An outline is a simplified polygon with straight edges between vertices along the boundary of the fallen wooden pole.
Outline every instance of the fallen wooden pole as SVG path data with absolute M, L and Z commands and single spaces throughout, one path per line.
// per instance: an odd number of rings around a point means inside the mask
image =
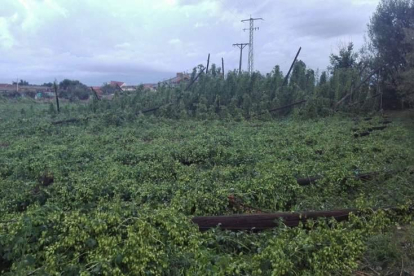
M 81 121 L 81 119 L 76 118 L 73 118 L 65 120 L 57 121 L 52 122 L 53 125 L 57 125 L 67 123 L 72 123 Z
M 365 131 L 364 132 L 356 133 L 354 135 L 355 138 L 362 137 L 370 135 L 372 131 L 379 130 L 383 130 L 388 127 L 385 125 L 383 126 L 381 126 L 369 128 Z
M 68 123 L 72 123 L 79 122 L 83 120 L 87 120 L 90 118 L 88 117 L 81 119 L 77 118 L 73 118 L 65 120 L 57 121 L 52 122 L 53 125 L 56 125 Z M 155 111 L 161 108 L 161 107 L 169 105 L 171 103 L 163 105 L 157 107 L 144 110 L 140 111 L 135 114 L 144 113 L 142 114 L 150 112 Z
M 310 185 L 323 178 L 322 176 L 311 176 L 313 177 L 300 178 L 295 179 L 300 186 L 305 186 Z M 365 181 L 370 180 L 374 177 L 380 173 L 376 172 L 368 172 L 370 173 L 365 173 L 357 175 L 357 176 L 350 177 L 346 177 L 342 180 L 347 180 L 348 178 L 352 178 L 356 180 L 361 180 Z
M 144 114 L 145 113 L 146 113 L 150 112 L 155 111 L 162 107 L 163 106 L 159 106 L 154 108 L 153 108 L 141 111 L 140 112 Z
M 190 83 L 186 88 L 184 91 L 187 91 L 195 82 L 204 71 L 205 69 L 204 67 L 198 74 Z
M 155 111 L 161 108 L 162 107 L 167 106 L 172 104 L 173 103 L 169 103 L 161 105 L 160 106 L 144 110 L 137 112 L 136 115 L 140 113 L 144 113 L 143 114 L 150 112 Z
M 306 102 L 306 100 L 300 100 L 302 101 L 295 102 L 291 104 L 277 108 L 268 110 L 268 112 L 273 112 L 282 110 L 286 108 L 288 108 L 292 106 L 298 105 Z M 263 112 L 262 114 L 264 114 Z
M 323 178 L 320 176 L 312 176 L 314 177 L 298 178 L 296 179 L 297 183 L 301 186 L 306 186 L 312 184 L 321 179 Z
M 279 212 L 268 214 L 260 214 L 221 216 L 194 217 L 192 220 L 193 223 L 198 225 L 199 231 L 204 231 L 218 227 L 223 230 L 240 231 L 261 231 L 274 228 L 278 226 L 282 223 L 289 227 L 298 227 L 301 223 L 305 223 L 309 220 L 313 220 L 321 218 L 332 218 L 339 222 L 348 220 L 350 214 L 360 215 L 363 211 L 356 209 L 342 209 L 344 210 L 321 211 L 297 212 Z M 372 211 L 384 210 L 385 211 L 406 212 L 411 213 L 413 210 L 412 206 L 406 210 L 395 207 L 390 208 L 373 208 Z
M 51 122 L 51 124 L 56 125 L 68 123 L 74 123 L 88 120 L 94 118 L 98 117 L 96 116 L 97 115 L 93 116 L 92 115 L 87 117 L 81 118 L 72 118 L 64 120 L 57 121 Z
M 381 130 L 385 130 L 383 129 L 387 128 L 387 126 L 378 126 L 376 127 L 368 128 L 368 131 Z
M 383 126 L 379 126 L 368 128 L 366 130 L 367 132 L 371 132 L 375 130 L 382 130 L 386 128 L 387 127 L 386 125 L 392 122 L 386 121 L 385 122 L 381 122 L 381 124 L 385 125 Z M 352 128 L 351 130 L 356 132 L 357 131 L 361 130 L 358 128 Z
M 274 112 L 282 110 L 293 106 L 301 104 L 306 102 L 308 100 L 300 100 L 302 101 L 295 102 L 291 104 L 284 106 L 273 109 L 268 110 L 265 112 L 260 113 L 252 115 L 253 116 L 258 116 L 266 114 L 268 112 Z
M 235 215 L 227 216 L 218 216 L 196 217 L 192 218 L 192 222 L 198 225 L 200 231 L 205 231 L 217 227 L 224 230 L 247 230 L 260 231 L 277 227 L 282 223 L 289 227 L 297 227 L 301 223 L 306 223 L 308 219 L 329 218 L 333 218 L 338 222 L 347 220 L 351 212 L 358 212 L 358 209 L 343 209 L 345 210 L 325 211 L 303 212 L 280 212 L 268 214 Z

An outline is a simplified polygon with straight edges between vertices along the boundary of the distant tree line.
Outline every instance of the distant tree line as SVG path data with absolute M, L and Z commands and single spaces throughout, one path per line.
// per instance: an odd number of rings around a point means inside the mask
M 17 82 L 13 81 L 12 83 L 13 85 L 17 85 L 17 84 L 22 86 L 26 86 L 29 85 L 29 82 L 21 79 L 19 82 Z

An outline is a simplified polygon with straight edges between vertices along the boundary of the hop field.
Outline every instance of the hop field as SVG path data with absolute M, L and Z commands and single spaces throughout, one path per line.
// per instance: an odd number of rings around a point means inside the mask
M 397 206 L 406 211 L 414 196 L 412 167 L 414 163 L 414 140 L 412 125 L 406 120 L 396 118 L 384 126 L 382 117 L 355 120 L 338 116 L 314 120 L 293 119 L 240 121 L 171 120 L 149 116 L 140 116 L 127 120 L 110 113 L 68 124 L 54 125 L 46 108 L 23 103 L 13 105 L 2 103 L 0 107 L 0 270 L 7 275 L 230 275 L 303 275 L 352 274 L 360 267 L 371 237 L 383 234 L 395 225 L 411 223 L 409 212 L 394 213 L 370 209 Z M 309 222 L 305 227 L 289 228 L 282 226 L 263 232 L 229 232 L 217 228 L 201 233 L 191 219 L 195 216 L 226 215 L 261 212 L 330 210 L 359 207 L 365 214 L 340 223 L 329 221 Z M 318 176 L 318 181 L 305 186 L 298 184 L 297 179 Z M 77 112 L 68 107 L 60 119 L 68 118 Z M 364 173 L 374 174 L 368 179 L 357 178 Z M 370 135 L 360 135 L 368 130 Z M 387 127 L 375 130 L 379 126 Z

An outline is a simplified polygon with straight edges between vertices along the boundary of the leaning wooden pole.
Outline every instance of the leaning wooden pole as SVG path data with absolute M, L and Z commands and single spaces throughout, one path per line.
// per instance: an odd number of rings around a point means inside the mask
M 184 91 L 187 91 L 195 82 L 204 71 L 205 69 L 204 67 L 198 74 L 189 84 Z
M 375 69 L 372 73 L 367 76 L 363 81 L 349 93 L 347 94 L 335 104 L 334 111 L 336 111 L 339 105 L 341 105 L 346 99 L 352 95 L 352 91 L 356 91 L 365 83 L 374 75 L 376 74 L 376 72 L 380 69 Z
M 298 57 L 301 51 L 301 47 L 300 47 L 295 57 L 287 74 L 282 85 L 282 87 L 287 84 L 288 79 L 291 72 Z
M 224 64 L 224 58 L 222 58 L 222 76 L 224 80 L 225 78 Z
M 58 94 L 58 90 L 56 80 L 53 85 L 55 93 L 57 108 L 57 112 L 60 113 L 60 108 Z
M 206 74 L 208 74 L 209 65 L 210 59 L 210 54 L 209 52 L 208 56 L 206 70 Z
M 90 87 L 90 88 L 94 94 L 96 99 L 99 100 L 100 100 L 97 94 L 97 93 L 93 87 Z

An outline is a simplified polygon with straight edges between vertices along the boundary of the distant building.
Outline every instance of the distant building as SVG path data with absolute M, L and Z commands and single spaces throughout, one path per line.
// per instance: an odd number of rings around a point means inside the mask
M 111 100 L 113 99 L 114 95 L 115 94 L 111 94 L 109 95 L 103 95 L 102 99 Z
M 52 92 L 52 88 L 46 86 L 34 85 L 25 85 L 7 84 L 0 84 L 0 93 L 1 93 L 7 97 L 27 97 L 36 98 L 36 95 L 39 93 L 43 94 L 47 92 Z
M 109 84 L 109 85 L 114 87 L 118 87 L 123 88 L 121 87 L 126 86 L 126 83 L 117 81 L 111 81 Z
M 53 98 L 56 95 L 52 92 L 37 92 L 35 96 L 35 100 L 44 100 Z
M 134 85 L 123 85 L 125 86 L 120 86 L 123 92 L 124 91 L 136 91 L 138 88 L 138 86 Z
M 137 91 L 141 85 L 142 85 L 145 90 L 155 91 L 157 86 L 157 84 L 147 83 L 146 84 L 136 85 L 127 85 L 121 86 L 122 91 L 128 91 L 130 92 Z
M 176 73 L 176 76 L 170 79 L 162 81 L 160 84 L 163 85 L 172 86 L 170 87 L 175 87 L 181 84 L 182 82 L 186 82 L 190 80 L 190 74 L 184 73 Z
M 108 85 L 119 90 L 119 89 L 123 91 L 124 92 L 133 92 L 138 90 L 141 85 L 145 90 L 156 91 L 159 84 L 155 83 L 147 83 L 139 85 L 128 85 L 124 82 L 116 81 L 109 81 Z M 173 84 L 179 83 L 182 78 L 186 78 L 181 75 L 178 80 L 178 78 L 177 77 L 173 78 L 174 80 L 171 79 Z M 91 87 L 97 91 L 102 89 L 101 88 L 101 87 Z M 101 95 L 104 93 L 100 94 Z
M 143 88 L 151 91 L 156 91 L 158 84 L 148 83 L 142 85 L 145 87 Z
M 0 84 L 0 92 L 4 92 L 17 91 L 17 87 L 16 85 L 8 84 Z

